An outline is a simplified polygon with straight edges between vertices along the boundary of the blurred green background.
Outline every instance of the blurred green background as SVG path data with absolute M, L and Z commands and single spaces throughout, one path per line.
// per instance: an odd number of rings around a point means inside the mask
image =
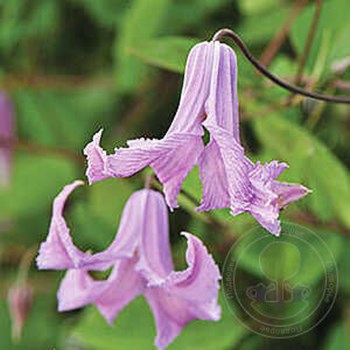
M 73 350 L 152 349 L 155 332 L 151 313 L 143 300 L 139 299 L 125 309 L 117 320 L 114 328 L 109 327 L 93 307 L 60 315 L 56 310 L 56 291 L 63 272 L 38 271 L 32 261 L 27 279 L 34 292 L 33 306 L 24 326 L 22 339 L 15 344 L 11 339 L 11 323 L 7 302 L 8 289 L 15 282 L 23 256 L 33 254 L 47 234 L 52 200 L 64 185 L 78 178 L 84 179 L 85 165 L 82 149 L 100 127 L 105 129 L 103 144 L 111 152 L 116 145 L 124 145 L 127 139 L 143 136 L 161 138 L 170 124 L 178 104 L 186 55 L 196 42 L 210 39 L 216 30 L 227 26 L 239 33 L 253 53 L 281 77 L 291 82 L 298 82 L 307 89 L 345 95 L 349 93 L 350 72 L 344 59 L 350 57 L 350 7 L 347 0 L 323 0 L 320 17 L 315 19 L 315 1 L 301 0 L 0 0 L 0 87 L 11 96 L 16 114 L 16 142 L 11 185 L 0 189 L 0 350 L 37 350 L 56 349 Z M 335 305 L 324 321 L 309 333 L 287 340 L 276 340 L 262 337 L 246 330 L 234 318 L 221 298 L 224 316 L 220 323 L 193 322 L 169 348 L 215 350 L 242 349 L 348 349 L 350 324 L 350 232 L 349 153 L 350 109 L 345 105 L 324 103 L 293 96 L 258 75 L 237 50 L 239 66 L 239 90 L 242 140 L 250 158 L 265 161 L 276 159 L 286 161 L 291 167 L 282 175 L 283 180 L 302 183 L 313 190 L 312 194 L 284 211 L 281 218 L 307 227 L 321 236 L 333 252 L 339 269 L 339 291 Z M 66 213 L 76 243 L 83 249 L 102 250 L 113 239 L 125 201 L 134 190 L 143 188 L 143 173 L 128 179 L 112 179 L 77 190 L 70 200 Z M 205 214 L 193 213 L 194 204 L 181 195 L 182 208 L 170 214 L 172 247 L 176 266 L 183 267 L 185 245 L 178 233 L 183 229 L 200 236 L 221 266 L 234 240 L 257 225 L 247 214 L 232 219 L 226 210 Z M 313 267 L 314 260 L 306 258 L 302 266 L 306 284 L 322 289 L 322 273 Z M 196 168 L 185 182 L 185 189 L 199 200 L 201 189 Z M 248 260 L 241 273 L 246 280 L 259 273 Z M 268 263 L 277 266 L 288 264 L 282 254 L 270 254 Z M 310 35 L 310 24 L 317 21 L 315 33 Z M 307 39 L 312 43 L 310 50 L 304 55 Z M 305 67 L 300 63 L 305 56 Z

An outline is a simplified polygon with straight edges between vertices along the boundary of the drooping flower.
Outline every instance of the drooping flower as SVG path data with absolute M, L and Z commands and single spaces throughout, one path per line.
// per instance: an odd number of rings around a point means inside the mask
M 6 186 L 9 184 L 11 175 L 12 157 L 13 150 L 12 145 L 12 140 L 14 132 L 14 115 L 12 103 L 7 95 L 4 91 L 0 91 L 0 185 Z
M 75 309 L 91 303 L 95 305 L 108 322 L 112 323 L 120 311 L 137 296 L 143 294 L 150 306 L 155 318 L 157 333 L 155 344 L 160 349 L 164 349 L 181 331 L 184 326 L 192 320 L 197 319 L 217 321 L 220 317 L 220 308 L 217 302 L 220 276 L 218 268 L 200 240 L 189 233 L 183 233 L 188 242 L 186 257 L 188 269 L 178 272 L 174 271 L 170 248 L 167 207 L 161 194 L 152 190 L 142 190 L 134 193 L 128 201 L 123 212 L 116 238 L 105 251 L 94 254 L 84 253 L 73 244 L 69 229 L 63 216 L 64 205 L 71 192 L 83 182 L 77 181 L 64 188 L 54 201 L 52 218 L 47 240 L 41 245 L 37 263 L 40 269 L 68 269 L 59 289 L 58 294 L 59 310 L 63 311 Z M 93 270 L 104 270 L 114 266 L 107 280 L 94 280 L 88 273 Z
M 265 228 L 275 235 L 280 234 L 279 212 L 282 207 L 306 195 L 310 191 L 299 184 L 288 184 L 275 181 L 276 178 L 288 165 L 274 161 L 266 164 L 254 163 L 245 156 L 239 135 L 239 118 L 237 88 L 237 62 L 235 53 L 230 47 L 217 41 L 198 43 L 191 51 L 188 58 L 180 103 L 174 119 L 164 138 L 160 140 L 141 139 L 128 141 L 128 148 L 116 148 L 114 154 L 108 156 L 99 145 L 102 131 L 98 132 L 84 150 L 88 160 L 87 175 L 90 183 L 109 177 L 127 177 L 149 165 L 153 168 L 163 185 L 167 203 L 171 209 L 177 206 L 177 197 L 184 180 L 195 164 L 199 166 L 203 198 L 197 210 L 206 210 L 230 208 L 233 216 L 247 211 Z M 210 142 L 205 146 L 202 140 L 205 127 L 210 133 Z

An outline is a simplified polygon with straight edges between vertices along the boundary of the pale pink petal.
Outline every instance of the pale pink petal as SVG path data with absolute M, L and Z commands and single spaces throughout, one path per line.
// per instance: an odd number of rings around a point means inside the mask
M 211 124 L 223 129 L 233 137 L 237 143 L 240 143 L 239 130 L 239 111 L 237 89 L 237 59 L 235 53 L 229 46 L 220 43 L 216 41 L 211 48 L 212 60 L 210 87 L 210 92 L 207 99 L 205 111 L 207 115 L 207 119 L 204 124 Z
M 200 177 L 202 184 L 202 199 L 200 205 L 196 210 L 201 211 L 206 211 L 216 209 L 226 208 L 230 206 L 229 186 L 224 163 L 218 146 L 215 141 L 211 140 L 211 142 L 207 145 L 202 153 L 198 163 L 200 172 Z
M 158 349 L 163 349 L 168 346 L 181 331 L 186 324 L 191 321 L 197 319 L 216 321 L 220 319 L 221 310 L 218 301 L 219 280 L 221 277 L 218 268 L 200 240 L 194 236 L 187 233 L 183 233 L 188 240 L 188 247 L 186 255 L 186 259 L 189 266 L 186 270 L 178 272 L 171 272 L 163 282 L 146 290 L 145 295 L 154 315 L 157 329 L 156 345 Z
M 84 153 L 87 157 L 88 165 L 86 175 L 90 184 L 94 183 L 94 182 L 102 180 L 108 177 L 105 173 L 106 153 L 100 146 L 100 142 L 103 130 L 102 129 L 94 135 L 92 141 L 84 148 Z
M 124 148 L 116 149 L 115 153 L 107 157 L 107 169 L 110 174 L 115 177 L 125 177 L 130 176 L 149 165 L 154 169 L 159 179 L 163 183 L 167 204 L 172 208 L 177 207 L 177 199 L 182 183 L 195 164 L 203 149 L 203 143 L 200 137 L 195 135 L 183 133 L 183 134 L 174 133 L 161 140 L 140 140 L 129 142 L 129 148 Z
M 118 261 L 113 268 L 111 274 L 107 280 L 94 280 L 85 269 L 69 269 L 61 283 L 58 293 L 59 311 L 67 311 L 83 307 L 89 304 L 95 304 L 108 323 L 112 323 L 119 312 L 132 300 L 143 292 L 144 287 L 144 283 L 134 269 L 136 258 Z
M 165 278 L 173 269 L 173 265 L 170 246 L 169 234 L 168 211 L 163 197 L 161 193 L 151 190 L 145 190 L 137 192 L 141 194 L 139 199 L 142 210 L 142 227 L 140 227 L 141 234 L 138 246 L 139 260 L 135 268 L 149 281 L 152 280 L 154 284 L 160 279 Z
M 76 181 L 71 184 L 64 187 L 60 194 L 55 199 L 53 205 L 53 209 L 49 233 L 46 241 L 41 244 L 38 257 L 37 258 L 37 266 L 41 269 L 65 269 L 78 267 L 85 254 L 75 247 L 75 246 L 70 235 L 70 231 L 63 216 L 63 211 L 66 200 L 73 190 L 77 187 L 83 185 L 83 181 Z
M 58 310 L 62 312 L 76 309 L 84 306 L 94 301 L 101 291 L 97 288 L 95 288 L 95 281 L 89 275 L 87 271 L 80 269 L 71 269 L 66 272 L 66 274 L 61 283 L 57 294 L 58 300 Z
M 137 260 L 136 255 L 134 258 L 130 259 L 121 260 L 116 263 L 108 280 L 99 283 L 103 283 L 99 287 L 101 292 L 95 300 L 94 302 L 101 313 L 109 323 L 113 323 L 118 314 L 123 308 L 144 291 L 145 284 L 143 280 L 135 270 L 135 264 Z
M 203 136 L 203 130 L 201 124 L 206 117 L 205 112 L 205 102 L 209 94 L 210 78 L 210 73 L 213 57 L 211 51 L 214 44 L 213 42 L 203 42 L 193 47 L 188 57 L 186 65 L 184 80 L 179 106 L 173 121 L 167 133 L 167 135 L 174 133 L 187 133 L 194 134 L 199 136 Z
M 197 319 L 214 321 L 218 321 L 220 317 L 220 310 L 216 303 L 208 304 L 203 305 L 199 303 L 195 303 L 172 295 L 165 292 L 159 287 L 155 287 L 146 289 L 145 296 L 147 301 L 150 306 L 155 319 L 157 334 L 155 341 L 155 344 L 158 350 L 163 350 L 177 337 L 185 326 L 190 322 Z
M 311 192 L 309 189 L 299 184 L 287 183 L 275 181 L 273 184 L 273 188 L 274 192 L 278 195 L 278 199 L 279 205 L 282 208 L 286 207 L 289 204 L 300 199 Z
M 210 305 L 208 313 L 210 319 L 217 319 L 220 313 L 220 309 L 218 305 L 215 311 L 212 308 L 213 303 L 217 302 L 219 286 L 219 281 L 221 277 L 219 270 L 212 257 L 208 252 L 206 248 L 198 238 L 188 233 L 183 232 L 182 234 L 188 239 L 188 245 L 186 253 L 186 259 L 188 266 L 187 270 L 179 271 L 172 271 L 161 286 L 167 293 L 202 305 L 203 306 L 207 304 Z
M 213 141 L 215 141 L 221 154 L 221 158 L 217 158 L 217 168 L 223 167 L 225 170 L 228 186 L 227 190 L 228 190 L 230 198 L 230 206 L 232 211 L 237 213 L 245 211 L 249 206 L 252 197 L 251 188 L 251 184 L 249 178 L 250 161 L 245 156 L 243 147 L 238 143 L 235 140 L 227 131 L 213 124 L 206 123 L 206 126 L 210 133 Z

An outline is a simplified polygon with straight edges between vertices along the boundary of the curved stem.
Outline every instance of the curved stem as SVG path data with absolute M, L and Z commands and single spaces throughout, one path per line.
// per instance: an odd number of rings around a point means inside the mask
M 213 37 L 213 41 L 219 40 L 223 37 L 226 36 L 233 40 L 236 45 L 247 59 L 257 70 L 276 84 L 285 89 L 294 93 L 309 97 L 318 100 L 329 101 L 329 102 L 350 104 L 350 98 L 339 96 L 324 95 L 319 93 L 307 91 L 297 86 L 290 84 L 278 77 L 272 73 L 264 66 L 260 62 L 256 60 L 240 37 L 233 31 L 229 29 L 225 28 L 218 31 Z

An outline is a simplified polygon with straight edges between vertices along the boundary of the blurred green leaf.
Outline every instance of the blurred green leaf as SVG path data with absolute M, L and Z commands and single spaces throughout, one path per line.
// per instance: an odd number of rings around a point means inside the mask
M 15 158 L 12 182 L 9 189 L 0 189 L 0 217 L 10 217 L 14 216 L 14 218 L 25 215 L 30 215 L 44 208 L 50 209 L 53 199 L 63 186 L 75 179 L 76 175 L 76 170 L 74 165 L 69 161 L 59 156 L 45 155 L 32 155 L 18 153 Z
M 144 64 L 135 58 L 130 56 L 127 51 L 129 47 L 133 47 L 143 43 L 143 42 L 152 38 L 156 35 L 164 19 L 164 15 L 168 9 L 169 0 L 133 0 L 132 4 L 126 13 L 119 31 L 118 37 L 115 43 L 115 56 L 117 63 L 116 71 L 115 73 L 118 87 L 121 91 L 126 93 L 132 91 L 139 83 L 145 77 L 146 71 Z
M 347 0 L 333 0 L 331 1 L 323 2 L 320 17 L 318 22 L 312 46 L 306 63 L 310 69 L 314 67 L 319 58 L 320 48 L 327 40 L 327 50 L 324 54 L 324 70 L 323 74 L 329 73 L 331 63 L 335 60 L 350 55 L 350 51 L 349 46 L 346 41 L 348 37 L 350 28 L 348 23 L 348 19 L 350 15 L 350 8 Z M 302 54 L 315 10 L 315 5 L 311 4 L 300 14 L 294 22 L 291 31 L 291 40 L 298 53 Z
M 92 0 L 70 0 L 74 3 L 79 4 L 85 8 L 94 19 L 102 25 L 109 28 L 114 28 L 116 24 L 121 20 L 128 4 L 128 0 L 98 0 L 100 1 Z
M 81 154 L 83 148 L 87 142 L 91 140 L 91 135 L 105 123 L 114 102 L 113 93 L 95 88 L 95 89 L 73 92 L 48 92 L 46 91 L 38 92 L 27 90 L 19 91 L 14 94 L 16 105 L 19 134 L 26 139 L 32 140 L 36 143 L 42 143 L 48 145 L 56 145 L 60 148 L 68 148 L 76 150 L 77 153 Z M 102 116 L 96 119 L 96 115 Z
M 154 349 L 155 328 L 151 311 L 143 298 L 138 298 L 125 308 L 118 317 L 114 327 L 109 326 L 95 308 L 87 309 L 81 321 L 73 331 L 73 335 L 81 340 L 82 343 L 93 348 L 93 350 L 114 350 L 117 343 L 120 350 L 135 349 L 144 349 L 142 350 Z M 225 350 L 234 346 L 241 338 L 245 332 L 232 315 L 229 314 L 226 305 L 223 305 L 223 312 L 222 319 L 218 322 L 198 321 L 194 321 L 187 325 L 182 332 L 169 347 L 169 350 L 181 349 L 182 350 Z
M 248 16 L 250 17 L 245 17 L 242 23 L 239 27 L 238 33 L 241 34 L 242 39 L 247 43 L 249 48 L 258 43 L 268 42 L 273 39 L 273 38 L 280 29 L 284 22 L 290 10 L 288 7 L 280 6 L 273 11 L 269 11 L 266 13 L 254 15 Z
M 12 1 L 2 1 L 0 4 L 1 17 L 0 26 L 0 46 L 3 50 L 7 51 L 14 48 L 22 41 L 40 37 L 43 37 L 53 33 L 57 27 L 59 16 L 59 6 L 58 2 L 51 0 L 36 0 L 35 6 L 29 6 L 26 1 L 18 0 L 14 0 Z
M 289 283 L 300 284 L 304 284 L 310 286 L 316 284 L 324 274 L 324 270 L 323 263 L 331 261 L 332 256 L 336 259 L 340 256 L 342 247 L 342 239 L 339 234 L 328 231 L 314 230 L 318 237 L 311 236 L 309 231 L 301 226 L 290 223 L 282 222 L 282 230 L 281 234 L 282 240 L 273 236 L 261 228 L 257 228 L 249 232 L 249 236 L 245 236 L 237 245 L 232 252 L 237 259 L 239 258 L 239 266 L 256 276 L 269 279 L 270 281 L 283 280 L 288 280 Z M 298 232 L 298 239 L 296 239 L 289 233 Z M 323 255 L 325 262 L 318 261 Z
M 89 186 L 86 191 L 86 196 L 76 203 L 72 209 L 71 215 L 73 223 L 72 226 L 77 242 L 84 247 L 84 250 L 89 249 L 101 250 L 106 248 L 113 240 L 117 231 L 124 205 L 135 189 L 135 186 L 128 181 L 123 179 L 108 179 Z
M 281 1 L 271 0 L 262 0 L 258 2 L 255 0 L 239 0 L 240 8 L 245 15 L 260 15 L 263 13 L 276 8 L 276 5 L 283 6 L 283 4 Z
M 344 323 L 342 324 L 337 324 L 331 331 L 328 337 L 327 338 L 326 343 L 323 349 L 326 350 L 347 350 L 350 342 L 349 333 L 349 325 Z
M 185 69 L 186 58 L 191 48 L 200 41 L 198 39 L 194 39 L 182 37 L 162 37 L 164 38 L 159 38 L 137 45 L 127 48 L 127 51 L 147 63 L 155 66 L 179 73 L 183 73 Z
M 313 191 L 305 200 L 318 217 L 324 220 L 328 220 L 332 218 L 338 218 L 345 226 L 350 227 L 350 189 L 349 180 L 346 168 L 324 144 L 308 133 L 308 131 L 297 125 L 288 121 L 281 116 L 273 114 L 267 117 L 254 119 L 254 126 L 260 141 L 274 158 L 285 161 L 291 166 L 285 173 L 286 178 L 293 181 L 303 183 Z
M 31 311 L 27 319 L 23 329 L 23 336 L 19 344 L 13 344 L 11 338 L 11 322 L 7 304 L 3 301 L 0 302 L 0 348 L 4 350 L 23 350 L 34 349 L 38 350 L 51 349 L 55 348 L 58 344 L 61 330 L 60 321 L 57 315 L 55 297 L 44 295 L 40 295 L 40 297 L 35 298 Z

